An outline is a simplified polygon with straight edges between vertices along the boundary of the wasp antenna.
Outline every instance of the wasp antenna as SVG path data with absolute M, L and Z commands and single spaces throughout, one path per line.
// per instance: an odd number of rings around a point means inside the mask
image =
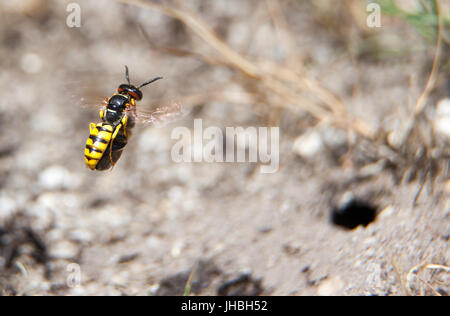
M 140 85 L 138 88 L 139 89 L 158 80 L 163 79 L 163 77 L 157 77 L 155 78 L 150 80 Z
M 129 85 L 131 85 L 129 77 L 129 71 L 127 65 L 125 65 L 125 71 L 126 69 L 125 76 L 126 74 L 126 79 Z

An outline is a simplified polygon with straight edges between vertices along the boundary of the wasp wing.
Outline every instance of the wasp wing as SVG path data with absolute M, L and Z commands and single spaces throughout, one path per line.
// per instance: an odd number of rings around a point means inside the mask
M 123 82 L 123 75 L 106 73 L 104 71 L 99 69 L 91 70 L 83 70 L 72 73 L 73 79 L 67 81 L 62 84 L 63 88 L 63 92 L 70 104 L 89 109 L 99 109 L 105 106 L 104 102 L 106 97 L 110 97 L 116 90 L 118 83 Z
M 139 107 L 139 105 L 129 111 L 129 114 L 133 116 L 138 123 L 150 124 L 158 126 L 163 126 L 172 122 L 180 118 L 186 114 L 185 109 L 180 102 L 173 101 L 160 106 L 154 106 L 150 109 L 143 109 Z

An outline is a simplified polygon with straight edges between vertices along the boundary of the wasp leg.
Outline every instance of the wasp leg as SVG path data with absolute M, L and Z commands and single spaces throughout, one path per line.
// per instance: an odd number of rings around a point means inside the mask
M 109 157 L 111 165 L 111 172 L 114 167 L 115 165 L 115 163 L 112 158 L 112 142 L 110 146 L 110 148 Z
M 123 126 L 121 122 L 115 129 L 112 135 L 111 142 L 112 143 L 114 141 L 118 134 L 120 130 Z
M 123 123 L 120 123 L 115 129 L 110 142 L 110 149 L 109 156 L 112 167 L 114 167 L 115 164 L 112 158 L 112 149 L 114 141 L 118 134 L 120 130 L 123 126 Z M 123 120 L 122 118 L 122 122 L 125 118 L 125 116 Z M 126 119 L 125 122 L 127 121 Z
M 127 131 L 126 127 L 127 129 L 128 120 L 128 116 L 126 115 L 122 118 L 121 123 L 124 129 L 124 136 L 127 137 Z

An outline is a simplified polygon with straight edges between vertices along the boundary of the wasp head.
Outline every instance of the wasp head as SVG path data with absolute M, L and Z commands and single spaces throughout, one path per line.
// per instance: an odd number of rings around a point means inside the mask
M 143 95 L 139 88 L 129 84 L 121 84 L 118 89 L 118 93 L 127 95 L 134 99 L 139 101 L 142 99 Z
M 132 99 L 139 101 L 142 99 L 143 95 L 140 89 L 145 86 L 157 80 L 162 79 L 162 77 L 157 77 L 146 82 L 145 82 L 138 87 L 135 86 L 130 83 L 129 73 L 128 68 L 129 67 L 125 66 L 126 71 L 125 75 L 126 75 L 127 84 L 121 84 L 118 89 L 118 93 L 121 94 L 129 96 Z

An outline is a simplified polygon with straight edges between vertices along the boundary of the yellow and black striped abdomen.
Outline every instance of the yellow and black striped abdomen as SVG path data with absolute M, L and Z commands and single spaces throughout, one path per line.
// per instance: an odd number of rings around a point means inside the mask
M 97 124 L 91 123 L 90 126 L 90 135 L 86 143 L 85 152 L 85 160 L 86 164 L 91 170 L 95 170 L 99 161 L 101 160 L 105 153 L 111 141 L 114 130 L 113 125 L 105 123 L 101 123 Z

